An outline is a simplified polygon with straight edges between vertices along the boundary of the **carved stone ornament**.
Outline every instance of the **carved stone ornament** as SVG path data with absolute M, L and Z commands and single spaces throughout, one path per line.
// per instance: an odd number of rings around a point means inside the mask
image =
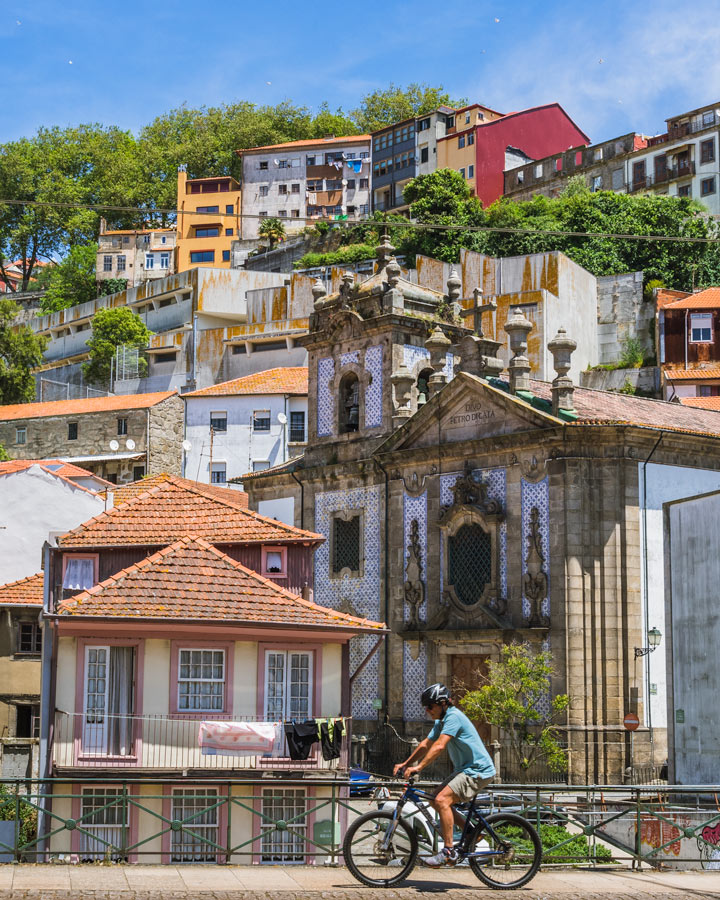
M 349 339 L 352 337 L 360 334 L 362 330 L 362 319 L 356 312 L 348 310 L 344 310 L 335 314 L 323 326 L 327 338 L 332 342 L 336 342 Z
M 425 586 L 423 581 L 421 548 L 420 544 L 419 525 L 417 518 L 411 520 L 410 539 L 408 546 L 408 560 L 406 566 L 404 591 L 405 599 L 409 612 L 407 630 L 417 630 L 420 626 L 419 611 L 425 597 Z
M 459 476 L 451 490 L 453 495 L 452 503 L 442 509 L 441 523 L 456 507 L 467 506 L 475 507 L 486 516 L 500 516 L 502 512 L 502 506 L 497 500 L 488 498 L 488 484 L 475 479 L 470 464 L 466 461 L 463 474 Z
M 406 474 L 403 478 L 403 482 L 406 492 L 415 497 L 425 490 L 426 475 L 419 476 L 417 472 L 413 471 L 409 478 Z
M 544 569 L 545 560 L 542 550 L 542 539 L 539 522 L 540 515 L 537 507 L 532 507 L 530 515 L 530 532 L 528 536 L 528 552 L 526 560 L 526 573 L 523 580 L 523 587 L 524 595 L 530 603 L 531 610 L 528 622 L 529 627 L 549 627 L 549 618 L 542 613 L 542 604 L 548 594 L 548 579 Z
M 546 474 L 546 461 L 542 459 L 538 460 L 534 454 L 530 459 L 523 459 L 520 464 L 523 476 L 527 481 L 536 482 L 542 480 Z

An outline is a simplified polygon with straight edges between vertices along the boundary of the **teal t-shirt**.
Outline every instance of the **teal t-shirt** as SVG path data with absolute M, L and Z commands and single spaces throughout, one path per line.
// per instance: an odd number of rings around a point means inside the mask
M 465 714 L 456 707 L 450 706 L 441 720 L 436 720 L 428 736 L 433 741 L 443 735 L 449 735 L 451 739 L 447 745 L 449 754 L 455 770 L 453 774 L 463 772 L 474 777 L 491 778 L 497 773 L 494 764 L 475 727 Z

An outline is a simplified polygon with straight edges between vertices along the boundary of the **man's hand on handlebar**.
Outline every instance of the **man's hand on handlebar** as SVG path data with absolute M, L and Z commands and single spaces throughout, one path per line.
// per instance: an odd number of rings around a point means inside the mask
M 418 775 L 421 770 L 420 766 L 414 765 L 416 766 L 409 766 L 404 769 L 404 776 L 408 779 Z
M 393 773 L 394 776 L 400 775 L 404 774 L 404 771 L 405 763 L 399 763 L 394 766 Z

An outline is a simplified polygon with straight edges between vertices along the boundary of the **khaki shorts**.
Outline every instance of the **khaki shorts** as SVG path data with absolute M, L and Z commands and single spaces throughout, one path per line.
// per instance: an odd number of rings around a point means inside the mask
M 460 771 L 460 773 L 451 776 L 442 783 L 437 793 L 445 787 L 447 787 L 462 801 L 469 801 L 495 778 L 495 776 L 484 778 L 480 776 L 472 776 Z

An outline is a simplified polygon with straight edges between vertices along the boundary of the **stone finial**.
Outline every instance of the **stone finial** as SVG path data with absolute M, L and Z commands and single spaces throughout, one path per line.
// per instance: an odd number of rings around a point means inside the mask
M 398 285 L 402 269 L 393 255 L 387 262 L 385 269 L 387 276 L 387 282 L 391 289 L 396 289 Z
M 391 380 L 394 387 L 395 395 L 395 407 L 393 417 L 393 423 L 396 427 L 402 424 L 412 413 L 410 406 L 411 389 L 414 383 L 414 379 L 412 374 L 403 363 L 393 375 L 392 373 Z
M 317 308 L 319 303 L 321 303 L 327 295 L 326 289 L 319 276 L 312 285 L 311 290 L 314 302 L 314 306 Z
M 381 240 L 380 243 L 376 249 L 376 253 L 378 261 L 378 270 L 383 272 L 389 260 L 394 256 L 396 248 L 391 243 L 388 235 L 386 231 Z
M 430 337 L 425 341 L 425 346 L 430 353 L 430 364 L 433 369 L 433 374 L 430 378 L 428 384 L 430 398 L 445 385 L 447 379 L 443 371 L 446 364 L 446 355 L 452 343 L 446 336 L 439 326 L 434 329 Z
M 454 267 L 453 266 L 447 281 L 447 295 L 450 302 L 454 303 L 460 300 L 462 283 Z
M 528 336 L 533 327 L 531 321 L 524 317 L 519 309 L 515 309 L 512 315 L 504 325 L 504 329 L 509 336 L 510 349 L 512 356 L 509 363 L 510 389 L 513 394 L 520 390 L 525 391 L 530 391 L 530 364 L 526 355 L 528 344 Z
M 560 328 L 553 340 L 548 343 L 548 349 L 552 355 L 554 368 L 557 374 L 552 383 L 552 413 L 557 416 L 560 410 L 574 411 L 573 398 L 574 387 L 571 379 L 568 375 L 571 365 L 571 356 L 577 346 L 576 342 L 568 337 L 564 328 Z

